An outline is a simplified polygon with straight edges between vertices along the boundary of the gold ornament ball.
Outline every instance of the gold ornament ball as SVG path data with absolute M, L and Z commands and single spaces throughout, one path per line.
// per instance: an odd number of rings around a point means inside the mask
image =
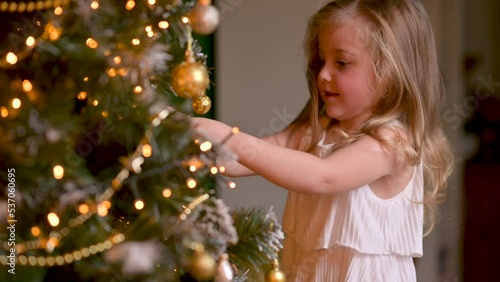
M 197 251 L 193 257 L 191 262 L 190 273 L 194 278 L 201 281 L 210 279 L 215 276 L 217 268 L 217 264 L 215 260 L 211 255 L 204 251 Z
M 210 82 L 208 72 L 206 67 L 202 64 L 195 62 L 191 62 L 185 61 L 175 67 L 172 72 L 172 78 L 171 85 L 174 90 L 179 96 L 187 99 L 196 97 L 201 95 L 208 87 Z
M 280 270 L 278 269 L 273 269 L 265 275 L 265 281 L 268 282 L 285 282 L 286 280 L 285 274 Z
M 208 96 L 202 95 L 203 96 L 198 96 L 194 98 L 193 99 L 192 107 L 195 112 L 196 113 L 201 115 L 205 114 L 210 110 L 211 106 L 211 100 Z
M 286 280 L 285 274 L 279 269 L 279 263 L 277 259 L 274 259 L 273 263 L 273 267 L 272 270 L 265 274 L 265 282 L 285 282 Z
M 218 26 L 220 22 L 220 15 L 218 10 L 214 6 L 209 4 L 207 5 L 197 4 L 191 11 L 188 17 L 189 17 L 193 30 L 197 33 L 203 35 L 208 35 L 214 32 Z

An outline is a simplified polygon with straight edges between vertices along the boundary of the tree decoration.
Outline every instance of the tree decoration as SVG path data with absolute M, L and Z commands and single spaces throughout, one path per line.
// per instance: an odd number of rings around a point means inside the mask
M 69 0 L 54 1 L 50 0 L 46 0 L 44 1 L 24 1 L 20 2 L 8 1 L 4 1 L 0 2 L 0 12 L 20 13 L 24 13 L 26 12 L 30 13 L 32 12 L 45 10 L 53 8 L 57 8 L 62 5 L 66 5 L 69 1 Z
M 224 254 L 220 256 L 219 261 L 217 265 L 217 272 L 215 277 L 215 281 L 218 282 L 230 282 L 232 281 L 234 277 L 234 273 L 233 268 L 230 263 L 228 259 L 228 254 Z
M 273 267 L 270 271 L 266 273 L 265 278 L 265 282 L 284 282 L 286 281 L 286 277 L 284 273 L 279 269 L 279 264 L 277 259 L 275 259 L 273 263 Z
M 211 106 L 211 101 L 209 97 L 205 95 L 201 95 L 194 98 L 193 99 L 192 105 L 194 112 L 201 115 L 205 114 L 210 110 Z
M 172 80 L 171 84 L 174 91 L 181 97 L 189 99 L 197 98 L 195 97 L 203 95 L 208 87 L 210 82 L 207 68 L 202 64 L 196 62 L 192 52 L 192 39 L 189 26 L 188 27 L 188 46 L 186 51 L 185 60 L 174 68 L 172 72 Z
M 211 4 L 213 0 L 199 0 L 197 4 L 191 11 L 188 16 L 190 20 L 193 31 L 201 35 L 208 35 L 214 32 L 218 26 L 220 22 L 220 15 L 218 10 Z
M 196 280 L 203 281 L 208 280 L 214 277 L 216 273 L 217 268 L 216 267 L 216 262 L 212 256 L 208 253 L 202 249 L 200 250 L 196 250 L 194 255 L 191 261 L 190 268 L 190 273 Z

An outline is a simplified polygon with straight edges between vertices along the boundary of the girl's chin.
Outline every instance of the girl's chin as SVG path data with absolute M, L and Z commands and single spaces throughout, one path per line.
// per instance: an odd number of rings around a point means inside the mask
M 341 117 L 338 112 L 332 110 L 328 110 L 327 108 L 326 112 L 328 116 L 329 117 L 333 119 L 335 119 L 340 120 L 341 118 Z
M 328 111 L 327 109 L 326 113 L 329 118 L 334 119 L 340 122 L 341 123 L 349 124 L 353 122 L 355 121 L 350 117 L 347 117 L 338 112 L 334 111 Z

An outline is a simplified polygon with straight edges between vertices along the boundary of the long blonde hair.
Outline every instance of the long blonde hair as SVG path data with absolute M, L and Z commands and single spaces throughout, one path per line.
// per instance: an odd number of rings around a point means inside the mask
M 393 149 L 402 148 L 404 156 L 410 164 L 415 165 L 422 162 L 424 177 L 424 193 L 425 219 L 427 234 L 432 230 L 435 222 L 436 206 L 444 200 L 447 179 L 451 173 L 453 154 L 443 130 L 439 113 L 439 105 L 443 101 L 444 89 L 439 71 L 434 37 L 428 16 L 421 4 L 415 0 L 337 0 L 327 4 L 310 19 L 305 40 L 305 48 L 307 63 L 306 75 L 311 98 L 291 126 L 297 129 L 309 124 L 310 134 L 303 134 L 306 145 L 305 151 L 313 152 L 322 132 L 325 128 L 320 121 L 325 119 L 324 104 L 319 95 L 317 81 L 317 77 L 321 69 L 318 36 L 321 29 L 328 25 L 340 25 L 355 22 L 362 25 L 362 33 L 367 41 L 367 49 L 371 53 L 376 75 L 376 87 L 380 92 L 380 98 L 372 110 L 373 114 L 371 118 L 360 125 L 354 134 L 343 133 L 344 138 L 336 144 L 336 148 L 350 144 L 364 135 L 370 135 Z M 398 138 L 398 134 L 382 135 L 382 129 L 397 120 L 407 132 L 405 138 Z M 342 131 L 336 125 L 337 121 L 332 119 L 327 129 Z

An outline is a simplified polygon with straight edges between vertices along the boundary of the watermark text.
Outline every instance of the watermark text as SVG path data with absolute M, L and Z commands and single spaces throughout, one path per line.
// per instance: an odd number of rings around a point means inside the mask
M 7 192 L 8 199 L 7 208 L 7 230 L 9 235 L 7 240 L 7 244 L 10 248 L 7 257 L 8 262 L 6 263 L 9 267 L 8 272 L 15 275 L 16 260 L 17 261 L 15 244 L 16 246 L 16 203 L 15 199 L 16 193 L 16 177 L 14 168 L 9 168 L 7 172 L 8 181 Z

